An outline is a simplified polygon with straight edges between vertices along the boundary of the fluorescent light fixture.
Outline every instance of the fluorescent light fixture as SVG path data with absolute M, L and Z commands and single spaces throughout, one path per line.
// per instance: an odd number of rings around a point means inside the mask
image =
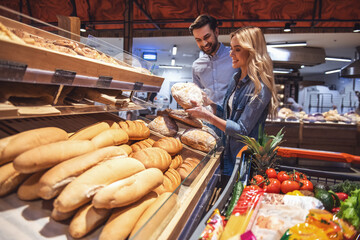
M 305 42 L 285 42 L 283 43 L 268 43 L 267 46 L 270 47 L 292 47 L 303 46 L 307 46 L 307 43 Z
M 291 32 L 291 23 L 285 23 L 285 26 L 283 30 L 285 32 Z
M 174 66 L 175 64 L 175 59 L 173 57 L 171 60 L 171 65 Z
M 283 74 L 287 74 L 291 72 L 288 71 L 276 70 L 273 70 L 273 73 Z
M 343 58 L 331 57 L 325 57 L 325 60 L 328 61 L 334 61 L 347 62 L 351 62 L 352 60 L 347 58 Z
M 177 66 L 163 65 L 159 65 L 159 68 L 168 69 L 182 69 L 182 66 Z
M 86 29 L 82 28 L 80 28 L 80 32 L 86 32 Z
M 329 74 L 336 73 L 341 71 L 341 69 L 337 69 L 333 70 L 330 70 L 325 72 L 325 74 Z
M 306 65 L 301 65 L 300 67 L 302 70 L 305 66 Z
M 157 61 L 157 53 L 155 52 L 143 52 L 143 59 L 149 61 Z
M 174 57 L 177 53 L 177 47 L 175 44 L 172 49 L 172 54 Z
M 353 32 L 356 33 L 360 32 L 360 23 L 355 23 L 354 26 Z

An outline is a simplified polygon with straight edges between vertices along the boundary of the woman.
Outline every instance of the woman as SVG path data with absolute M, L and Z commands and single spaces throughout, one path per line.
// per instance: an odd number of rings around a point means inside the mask
M 278 103 L 273 72 L 272 62 L 268 54 L 264 36 L 259 28 L 255 27 L 243 27 L 230 34 L 231 42 L 231 48 L 230 55 L 232 59 L 232 67 L 239 70 L 233 76 L 232 80 L 229 82 L 229 86 L 224 99 L 223 106 L 215 105 L 205 94 L 204 99 L 205 103 L 204 106 L 199 106 L 186 110 L 191 116 L 202 119 L 217 127 L 225 133 L 225 149 L 223 163 L 223 175 L 231 176 L 235 164 L 236 156 L 243 146 L 239 141 L 239 135 L 246 135 L 252 137 L 257 138 L 258 134 L 259 124 L 263 127 L 268 114 L 273 117 L 276 115 Z M 211 107 L 203 107 L 207 105 Z

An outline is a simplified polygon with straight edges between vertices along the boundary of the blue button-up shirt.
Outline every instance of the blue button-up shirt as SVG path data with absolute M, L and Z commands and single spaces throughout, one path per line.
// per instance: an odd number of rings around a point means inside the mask
M 237 70 L 232 68 L 232 60 L 229 54 L 230 48 L 225 46 L 220 42 L 220 47 L 214 56 L 212 56 L 205 54 L 194 62 L 192 66 L 193 78 L 193 82 L 198 85 L 202 89 L 206 89 L 205 91 L 211 100 L 215 103 L 219 105 L 223 103 L 224 96 L 228 87 L 229 82 L 236 71 Z
M 216 115 L 226 120 L 225 139 L 225 146 L 223 162 L 224 167 L 223 172 L 224 175 L 231 175 L 235 164 L 236 156 L 244 145 L 239 141 L 240 139 L 239 135 L 245 135 L 257 139 L 259 126 L 260 124 L 264 127 L 265 122 L 268 112 L 268 108 L 271 98 L 271 91 L 262 83 L 262 89 L 257 97 L 253 100 L 251 100 L 255 87 L 253 83 L 248 76 L 240 80 L 241 70 L 238 68 L 238 73 L 234 74 L 232 81 L 229 82 L 229 87 L 226 93 L 223 104 L 222 106 L 217 106 Z M 235 90 L 231 113 L 228 105 L 228 99 Z

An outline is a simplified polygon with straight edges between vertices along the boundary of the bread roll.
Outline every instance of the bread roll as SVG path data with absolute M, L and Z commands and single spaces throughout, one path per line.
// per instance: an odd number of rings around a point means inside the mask
M 71 221 L 69 227 L 69 231 L 70 235 L 74 238 L 81 238 L 101 225 L 107 220 L 111 213 L 111 210 L 105 209 L 97 209 L 91 204 L 87 204 L 78 210 L 76 214 Z
M 77 211 L 77 209 L 69 212 L 64 213 L 59 211 L 55 208 L 53 208 L 53 209 L 50 216 L 53 220 L 58 221 L 63 221 L 72 217 Z
M 128 205 L 137 201 L 157 187 L 163 183 L 164 177 L 162 171 L 156 168 L 149 168 L 142 171 L 129 177 L 115 182 L 99 190 L 95 195 L 92 202 L 95 208 L 104 208 L 108 209 L 112 208 L 121 207 Z
M 16 157 L 22 153 L 33 148 L 51 143 L 65 140 L 69 139 L 67 133 L 63 130 L 59 128 L 53 127 L 47 127 L 43 128 L 35 129 L 19 133 L 15 135 L 6 138 L 0 139 L 0 165 L 12 161 Z
M 128 121 L 123 121 L 119 122 L 119 124 L 120 128 L 124 130 L 129 136 L 129 139 L 132 140 L 142 140 L 150 137 L 150 130 L 145 124 L 143 121 L 134 121 L 126 120 Z
M 130 146 L 126 144 L 123 144 L 118 147 L 122 148 L 128 155 L 129 157 L 130 155 L 131 154 L 133 150 L 132 151 L 132 147 L 130 147 Z
M 163 221 L 168 216 L 172 217 L 169 213 L 173 210 L 176 210 L 177 196 L 178 195 L 166 192 L 159 196 L 145 211 L 137 222 L 132 231 L 129 238 L 131 238 L 138 232 L 140 228 L 144 226 L 146 222 L 148 226 L 142 229 L 141 236 L 138 236 L 140 240 L 142 235 L 143 237 L 147 236 L 147 240 L 151 238 L 150 236 L 154 233 L 154 228 L 160 226 Z M 150 221 L 147 223 L 150 217 L 152 217 Z
M 62 141 L 45 145 L 40 146 L 27 151 L 15 158 L 14 163 L 14 168 L 20 172 L 25 173 L 31 173 L 54 166 L 59 163 L 72 158 L 95 150 L 95 146 L 91 141 L 85 140 L 76 140 L 72 141 Z
M 105 160 L 117 156 L 127 156 L 126 152 L 120 147 L 114 146 L 110 146 L 96 150 L 92 152 L 73 158 L 58 164 L 49 170 L 43 175 L 39 181 L 39 196 L 44 199 L 50 199 L 58 195 L 65 186 L 72 181 L 78 176 L 92 167 Z
M 195 158 L 187 157 L 183 162 L 176 170 L 177 171 L 178 171 L 181 177 L 181 180 L 184 180 L 194 169 L 200 162 L 201 161 Z
M 179 109 L 177 110 L 171 110 L 169 113 L 169 117 L 170 117 L 181 122 L 196 128 L 202 128 L 203 126 L 202 121 L 198 119 L 191 117 L 185 110 Z
M 100 240 L 125 240 L 131 232 L 136 223 L 145 210 L 153 203 L 154 203 L 157 197 L 157 193 L 151 192 L 138 201 L 128 206 L 121 208 L 114 209 L 114 210 L 108 221 L 106 223 L 99 237 Z
M 181 183 L 181 178 L 180 174 L 174 169 L 170 168 L 164 173 L 164 180 L 162 184 L 153 191 L 157 193 L 160 195 L 165 192 L 172 192 L 176 190 L 177 188 Z
M 171 137 L 165 137 L 160 139 L 153 144 L 153 147 L 158 147 L 163 149 L 168 152 L 172 157 L 181 151 L 183 147 L 182 144 L 179 139 Z
M 171 91 L 172 96 L 173 96 L 176 101 L 182 108 L 186 109 L 191 108 L 196 106 L 191 103 L 191 100 L 196 102 L 198 106 L 202 106 L 203 104 L 203 98 L 201 89 L 195 84 L 193 83 L 177 83 L 172 86 Z
M 158 116 L 148 124 L 148 127 L 152 130 L 161 134 L 165 136 L 172 137 L 176 135 L 178 131 L 178 127 L 175 121 L 167 116 Z
M 71 211 L 90 201 L 93 195 L 102 188 L 118 180 L 126 178 L 145 169 L 144 165 L 139 161 L 135 159 L 126 157 L 114 157 L 95 166 L 82 174 L 66 186 L 54 202 L 54 206 L 58 211 L 65 212 Z
M 178 155 L 176 156 L 172 159 L 172 161 L 170 165 L 169 168 L 177 169 L 183 162 L 183 159 L 181 155 Z
M 102 122 L 96 123 L 94 124 L 81 129 L 69 137 L 69 140 L 90 140 L 102 132 L 108 129 L 110 129 L 110 124 L 104 121 Z
M 120 129 L 107 129 L 96 136 L 91 140 L 97 148 L 101 148 L 109 146 L 119 145 L 125 143 L 129 140 L 129 136 L 128 135 L 124 130 Z
M 29 175 L 27 174 L 23 174 L 19 172 L 13 167 L 13 163 L 11 162 L 0 167 L 0 197 L 6 195 L 16 189 Z
M 201 151 L 208 152 L 212 150 L 215 146 L 216 142 L 216 138 L 214 136 L 207 132 L 199 129 L 187 129 L 182 135 L 180 138 L 182 143 L 183 143 L 193 148 Z
M 40 171 L 33 174 L 22 183 L 18 189 L 17 194 L 18 198 L 21 200 L 27 201 L 34 200 L 40 198 L 39 195 L 39 180 L 46 170 L 42 170 L 44 171 Z
M 164 150 L 160 148 L 154 147 L 150 147 L 152 148 L 147 148 L 136 152 L 132 154 L 132 157 L 139 160 L 140 161 L 144 164 L 145 168 L 158 168 L 163 172 L 167 170 L 171 163 L 171 156 Z
M 131 145 L 132 152 L 136 152 L 143 149 L 147 148 L 152 147 L 152 146 L 155 142 L 156 141 L 150 138 L 143 140 L 135 143 Z

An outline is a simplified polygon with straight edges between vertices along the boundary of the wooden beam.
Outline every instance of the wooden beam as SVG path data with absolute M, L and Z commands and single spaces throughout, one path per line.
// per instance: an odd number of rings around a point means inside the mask
M 59 31 L 59 35 L 69 38 L 73 40 L 80 41 L 80 27 L 81 25 L 80 18 L 76 17 L 72 17 L 68 16 L 57 15 L 58 23 L 58 27 L 59 27 L 69 32 L 61 31 Z
M 128 52 L 131 53 L 132 53 L 133 35 L 133 26 L 132 28 L 133 20 L 133 0 L 125 0 L 124 22 L 124 45 L 123 49 Z

